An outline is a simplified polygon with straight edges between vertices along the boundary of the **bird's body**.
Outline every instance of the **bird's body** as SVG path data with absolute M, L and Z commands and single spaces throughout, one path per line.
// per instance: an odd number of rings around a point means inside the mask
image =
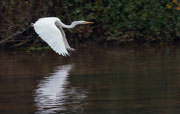
M 90 24 L 93 22 L 79 21 L 73 21 L 71 25 L 67 25 L 63 24 L 59 18 L 55 17 L 44 17 L 46 18 L 41 18 L 36 21 L 32 26 L 33 26 L 35 31 L 49 46 L 57 53 L 64 56 L 70 55 L 69 54 L 67 50 L 74 50 L 74 49 L 70 47 L 67 41 L 66 36 L 62 28 L 73 28 L 77 25 L 82 24 Z

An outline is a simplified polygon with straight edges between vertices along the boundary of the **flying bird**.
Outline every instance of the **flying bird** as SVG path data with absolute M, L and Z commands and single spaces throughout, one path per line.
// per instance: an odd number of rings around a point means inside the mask
M 73 51 L 74 49 L 70 47 L 66 38 L 66 36 L 63 30 L 63 28 L 65 28 L 69 29 L 73 28 L 77 25 L 86 24 L 93 24 L 93 22 L 85 21 L 75 21 L 70 24 L 72 25 L 67 25 L 63 24 L 59 18 L 55 17 L 44 17 L 46 18 L 41 18 L 36 21 L 36 22 L 31 24 L 31 26 L 33 26 L 35 31 L 40 37 L 43 40 L 57 53 L 60 55 L 65 56 L 69 56 L 69 52 L 67 51 Z

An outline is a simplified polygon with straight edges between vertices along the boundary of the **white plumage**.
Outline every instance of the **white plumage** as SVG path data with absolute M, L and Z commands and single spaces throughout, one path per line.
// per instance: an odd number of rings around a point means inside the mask
M 35 31 L 49 46 L 57 53 L 64 56 L 70 55 L 69 54 L 67 50 L 74 50 L 74 49 L 70 47 L 68 43 L 64 32 L 62 28 L 74 28 L 76 25 L 81 24 L 92 24 L 92 22 L 80 21 L 73 21 L 71 25 L 67 25 L 63 24 L 59 18 L 53 17 L 47 17 L 45 18 L 41 18 L 35 22 L 32 26 L 34 27 Z
M 33 25 L 36 32 L 53 50 L 57 53 L 64 56 L 66 55 L 70 55 L 69 54 L 66 48 L 65 49 L 65 45 L 64 43 L 62 34 L 55 24 L 56 21 L 58 21 L 54 18 L 42 18 L 40 19 Z

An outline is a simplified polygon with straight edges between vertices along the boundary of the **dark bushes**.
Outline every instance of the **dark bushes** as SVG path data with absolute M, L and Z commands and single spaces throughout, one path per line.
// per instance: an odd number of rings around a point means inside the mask
M 74 39 L 78 39 L 78 41 L 85 43 L 89 41 L 102 42 L 104 43 L 109 42 L 114 42 L 117 44 L 130 42 L 139 43 L 170 42 L 174 40 L 178 40 L 180 37 L 180 3 L 176 0 L 111 0 L 73 0 L 69 1 L 61 0 L 24 0 L 26 1 L 18 0 L 0 1 L 0 44 L 2 47 L 6 46 L 11 47 L 26 46 L 40 44 L 38 39 L 31 33 L 34 33 L 30 30 L 26 36 L 18 33 L 24 30 L 30 23 L 36 20 L 41 17 L 52 16 L 56 16 L 60 18 L 63 22 L 69 24 L 75 20 L 88 20 L 95 21 L 95 24 L 91 26 L 82 26 L 77 28 L 72 31 L 66 31 L 72 34 L 67 34 L 71 41 L 74 41 Z

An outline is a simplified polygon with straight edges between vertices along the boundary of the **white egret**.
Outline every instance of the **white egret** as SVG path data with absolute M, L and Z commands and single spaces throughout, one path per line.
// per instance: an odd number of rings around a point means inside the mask
M 44 17 L 46 18 L 42 18 L 38 19 L 34 24 L 30 25 L 33 26 L 35 31 L 40 37 L 43 40 L 57 53 L 63 56 L 65 56 L 69 55 L 68 51 L 67 50 L 71 51 L 74 50 L 74 49 L 70 47 L 67 41 L 66 36 L 62 28 L 66 28 L 69 29 L 73 28 L 77 25 L 84 24 L 91 24 L 94 22 L 82 21 L 75 21 L 70 24 L 72 25 L 67 25 L 63 24 L 59 18 L 55 17 Z

